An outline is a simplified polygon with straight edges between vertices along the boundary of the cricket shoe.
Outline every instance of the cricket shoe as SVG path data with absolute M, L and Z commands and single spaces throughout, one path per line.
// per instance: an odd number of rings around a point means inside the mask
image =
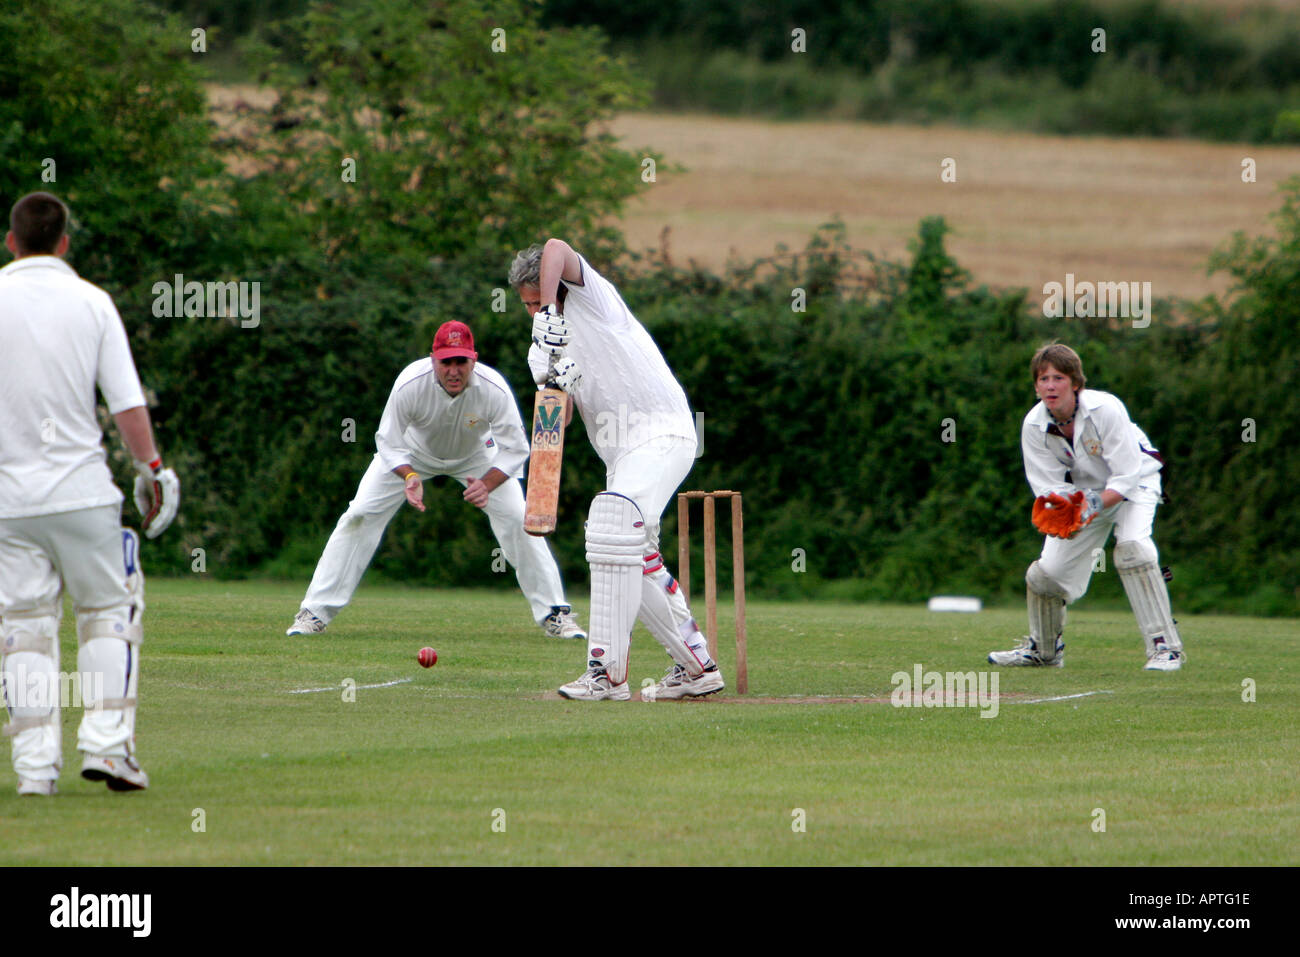
M 552 606 L 551 614 L 544 619 L 541 624 L 547 636 L 560 639 L 587 639 L 587 633 L 581 628 L 569 605 Z
M 1064 667 L 1064 642 L 1058 638 L 1055 656 L 1048 658 L 1042 656 L 1034 640 L 1029 636 L 1024 636 L 1016 648 L 1006 651 L 996 651 L 989 654 L 987 659 L 990 663 L 1001 666 L 1023 666 Z
M 56 779 L 35 779 L 20 777 L 16 792 L 21 796 L 52 796 L 58 793 Z
M 1184 658 L 1182 651 L 1170 650 L 1162 644 L 1157 646 L 1157 650 L 1146 662 L 1143 670 L 1166 671 L 1180 671 Z
M 573 700 L 603 700 L 626 701 L 630 699 L 630 689 L 626 681 L 619 685 L 613 685 L 604 668 L 591 668 L 576 680 L 560 687 L 557 692 L 565 698 Z
M 719 692 L 725 688 L 725 683 L 716 663 L 712 663 L 700 675 L 692 677 L 684 666 L 675 662 L 668 670 L 664 678 L 657 685 L 642 690 L 641 695 L 643 701 L 672 700 L 688 697 L 699 697 Z
M 327 628 L 327 624 L 305 608 L 298 612 L 293 623 L 286 631 L 287 636 L 314 634 L 319 634 Z
M 115 791 L 125 791 L 142 790 L 148 787 L 148 777 L 132 757 L 113 756 L 109 757 L 84 754 L 81 774 L 84 779 L 92 781 L 105 781 L 109 789 Z

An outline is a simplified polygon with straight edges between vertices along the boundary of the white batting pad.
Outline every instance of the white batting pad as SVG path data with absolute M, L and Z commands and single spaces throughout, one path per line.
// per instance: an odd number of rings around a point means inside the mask
M 1066 620 L 1066 592 L 1061 586 L 1047 575 L 1035 560 L 1026 573 L 1026 591 L 1030 636 L 1034 641 L 1040 656 L 1047 660 L 1054 659 L 1063 640 L 1063 631 Z
M 1157 643 L 1162 643 L 1171 651 L 1182 651 L 1183 645 L 1172 616 L 1167 586 L 1158 564 L 1158 552 L 1153 541 L 1149 538 L 1117 543 L 1114 549 L 1114 563 L 1136 618 L 1149 658 L 1155 654 Z
M 139 668 L 139 646 L 143 640 L 144 578 L 139 562 L 139 538 L 133 530 L 123 529 L 123 565 L 129 600 L 124 604 L 108 608 L 80 609 L 77 615 L 79 649 L 78 668 L 83 676 L 92 676 L 92 680 L 83 682 L 85 712 L 78 733 L 78 748 L 84 752 L 104 756 L 129 756 L 133 751 Z
M 601 492 L 593 500 L 586 525 L 586 558 L 590 565 L 591 599 L 588 644 L 589 661 L 604 667 L 613 685 L 626 683 L 631 632 L 635 624 L 642 597 L 642 556 L 646 538 L 645 523 L 639 508 L 631 499 L 615 493 Z
M 3 619 L 3 651 L 0 671 L 3 675 L 5 705 L 9 712 L 9 721 L 3 732 L 12 738 L 12 754 L 14 771 L 24 778 L 43 778 L 61 766 L 61 739 L 58 629 L 60 609 L 47 607 L 31 613 L 10 613 Z

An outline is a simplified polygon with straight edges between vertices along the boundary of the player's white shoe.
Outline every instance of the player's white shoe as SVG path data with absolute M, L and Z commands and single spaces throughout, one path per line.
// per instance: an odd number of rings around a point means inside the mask
M 1005 651 L 996 651 L 989 654 L 987 659 L 990 663 L 1001 666 L 1050 667 L 1064 667 L 1064 640 L 1058 640 L 1055 654 L 1049 658 L 1041 654 L 1035 641 L 1029 636 L 1024 636 L 1016 648 Z
M 569 605 L 552 606 L 551 614 L 544 619 L 541 624 L 547 636 L 560 639 L 587 639 L 587 633 L 581 628 Z
M 644 689 L 641 693 L 642 701 L 673 700 L 688 697 L 699 697 L 719 692 L 725 688 L 725 683 L 715 663 L 698 676 L 692 677 L 683 665 L 674 663 L 668 670 L 664 678 L 654 687 Z
M 327 628 L 326 623 L 304 608 L 298 612 L 293 623 L 286 631 L 286 635 L 289 636 L 321 633 Z
M 1144 670 L 1171 671 L 1180 670 L 1184 657 L 1181 651 L 1172 651 L 1160 644 L 1156 653 L 1149 658 L 1144 666 Z
M 110 790 L 119 791 L 143 790 L 148 787 L 148 776 L 133 758 L 116 756 L 108 757 L 84 754 L 81 774 L 83 778 L 93 781 L 105 781 Z
M 33 779 L 20 777 L 16 792 L 21 796 L 52 796 L 57 794 L 57 782 L 53 779 Z
M 562 696 L 572 700 L 603 700 L 626 701 L 630 699 L 630 689 L 626 681 L 619 685 L 613 685 L 606 671 L 602 668 L 591 668 L 576 680 L 560 687 L 557 692 Z

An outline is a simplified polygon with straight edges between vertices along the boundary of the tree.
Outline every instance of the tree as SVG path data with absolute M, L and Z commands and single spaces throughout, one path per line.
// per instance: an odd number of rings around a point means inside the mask
M 208 187 L 220 168 L 210 144 L 207 107 L 188 28 L 135 0 L 10 0 L 0 7 L 0 194 L 7 207 L 27 192 L 45 189 L 65 199 L 73 213 L 71 261 L 90 279 L 117 292 L 136 284 L 148 284 L 186 260 L 219 234 L 211 209 L 220 204 Z
M 363 3 L 316 3 L 306 14 L 270 32 L 261 54 L 279 59 L 266 75 L 281 94 L 258 137 L 267 181 L 276 185 L 305 217 L 313 239 L 332 258 L 362 254 L 489 260 L 554 233 L 590 242 L 615 236 L 600 226 L 641 184 L 641 157 L 618 148 L 603 122 L 639 100 L 627 66 L 607 54 L 597 30 L 543 31 L 534 8 L 515 0 L 377 0 Z

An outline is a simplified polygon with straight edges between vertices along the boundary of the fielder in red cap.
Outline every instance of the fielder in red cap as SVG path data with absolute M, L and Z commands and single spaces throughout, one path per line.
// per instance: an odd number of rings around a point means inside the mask
M 452 476 L 465 487 L 464 500 L 486 512 L 504 557 L 513 568 L 535 619 L 552 638 L 587 638 L 566 601 L 557 565 L 546 541 L 523 532 L 525 499 L 519 479 L 529 455 L 529 444 L 513 391 L 498 371 L 480 363 L 468 325 L 452 320 L 437 328 L 429 358 L 412 362 L 397 376 L 375 436 L 377 451 L 354 497 L 329 538 L 296 618 L 287 635 L 319 634 L 350 600 L 379 543 L 389 521 L 405 501 L 424 513 L 423 480 L 440 475 Z

